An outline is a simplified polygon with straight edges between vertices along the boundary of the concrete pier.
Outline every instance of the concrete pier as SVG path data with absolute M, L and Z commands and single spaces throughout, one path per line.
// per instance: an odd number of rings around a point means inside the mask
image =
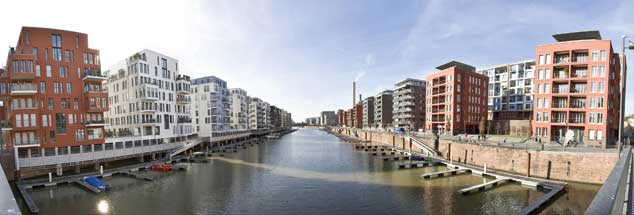
M 437 162 L 419 161 L 415 161 L 410 163 L 405 163 L 399 164 L 399 168 L 402 169 L 417 168 L 428 167 L 438 165 L 438 163 Z

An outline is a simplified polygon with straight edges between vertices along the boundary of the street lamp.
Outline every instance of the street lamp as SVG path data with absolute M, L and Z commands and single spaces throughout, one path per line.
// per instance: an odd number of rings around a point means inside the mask
M 629 43 L 626 44 L 626 40 L 628 37 L 628 35 L 623 35 L 622 38 L 622 54 L 620 60 L 621 60 L 620 73 L 620 96 L 619 119 L 618 136 L 619 152 L 620 152 L 622 144 L 623 121 L 624 111 L 624 85 L 625 83 L 624 76 L 625 70 L 624 72 L 625 60 L 625 51 L 626 49 L 630 50 L 634 50 L 634 43 L 631 42 L 633 41 L 627 40 Z

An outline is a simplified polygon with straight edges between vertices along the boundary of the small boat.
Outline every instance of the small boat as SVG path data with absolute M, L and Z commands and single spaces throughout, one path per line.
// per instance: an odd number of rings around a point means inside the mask
M 421 156 L 415 155 L 411 157 L 413 159 L 411 160 L 421 161 L 425 160 L 425 158 Z
M 101 180 L 93 176 L 89 176 L 91 177 L 85 177 L 84 176 L 83 181 L 92 186 L 102 191 L 105 191 L 107 187 L 107 184 Z
M 275 134 L 272 134 L 265 136 L 269 139 L 277 139 L 281 136 Z
M 164 164 L 154 164 L 150 166 L 150 169 L 156 171 L 171 171 L 172 169 L 172 165 Z

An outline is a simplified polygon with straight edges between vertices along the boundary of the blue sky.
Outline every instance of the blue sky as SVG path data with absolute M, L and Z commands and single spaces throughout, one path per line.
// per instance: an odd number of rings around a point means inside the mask
M 272 1 L 122 1 L 117 0 L 87 4 L 81 1 L 19 1 L 3 2 L 0 26 L 4 31 L 0 36 L 0 45 L 15 46 L 20 26 L 37 26 L 74 30 L 89 34 L 91 46 L 101 50 L 104 69 L 136 51 L 146 48 L 161 52 L 180 60 L 183 72 L 194 77 L 215 75 L 227 81 L 230 87 L 239 87 L 262 99 L 291 112 L 295 121 L 299 121 L 306 117 L 317 116 L 320 111 L 348 108 L 351 104 L 351 81 L 358 79 L 358 91 L 365 96 L 374 95 L 381 90 L 392 88 L 394 83 L 405 78 L 423 78 L 437 66 L 452 60 L 457 60 L 479 67 L 488 66 L 534 58 L 535 45 L 553 42 L 551 34 L 584 30 L 600 30 L 604 39 L 611 39 L 616 50 L 620 50 L 620 35 L 627 34 L 634 36 L 634 1 L 381 1 L 356 0 L 340 1 L 321 0 L 307 1 L 278 0 Z M 46 11 L 69 9 L 73 12 L 53 13 Z M 627 104 L 626 112 L 631 113 L 634 106 Z M 633 85 L 626 95 L 634 95 Z M 630 75 L 628 82 L 631 83 L 634 75 Z M 78 21 L 74 16 L 85 17 Z M 22 12 L 28 8 L 31 13 Z M 3 55 L 0 62 L 6 62 Z

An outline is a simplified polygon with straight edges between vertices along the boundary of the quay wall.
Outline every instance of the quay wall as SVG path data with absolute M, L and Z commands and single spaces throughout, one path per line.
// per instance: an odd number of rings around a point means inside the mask
M 487 168 L 522 175 L 547 179 L 595 184 L 602 184 L 608 176 L 618 159 L 617 153 L 601 152 L 576 152 L 531 150 L 474 144 L 461 143 L 445 140 L 440 140 L 436 149 L 444 159 L 476 166 L 482 167 L 486 164 Z M 368 144 L 396 147 L 421 153 L 425 153 L 411 144 L 408 138 L 398 134 L 379 131 L 374 131 L 338 128 L 333 128 L 333 132 L 370 141 Z M 434 148 L 433 139 L 421 139 L 423 143 Z

